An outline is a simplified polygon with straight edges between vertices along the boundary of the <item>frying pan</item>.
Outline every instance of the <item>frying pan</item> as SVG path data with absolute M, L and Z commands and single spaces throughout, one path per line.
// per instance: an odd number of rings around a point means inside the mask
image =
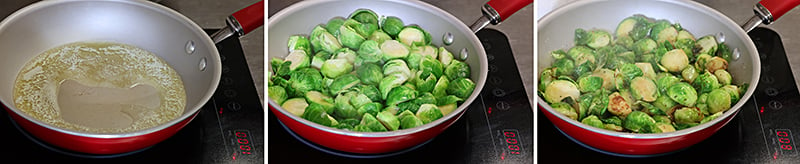
M 308 140 L 328 148 L 345 152 L 364 154 L 374 154 L 394 152 L 418 145 L 433 138 L 455 122 L 463 114 L 467 107 L 479 94 L 485 82 L 488 70 L 486 55 L 480 42 L 473 33 L 489 24 L 497 24 L 521 8 L 532 3 L 532 0 L 492 0 L 482 7 L 485 16 L 474 23 L 472 27 L 468 27 L 456 18 L 445 11 L 424 2 L 395 0 L 367 1 L 358 1 L 303 1 L 285 8 L 269 18 L 268 27 L 269 46 L 268 51 L 269 59 L 285 57 L 289 53 L 286 45 L 288 37 L 294 35 L 308 34 L 315 26 L 326 22 L 333 17 L 338 16 L 345 17 L 357 9 L 369 9 L 383 16 L 395 16 L 403 20 L 407 24 L 417 24 L 431 34 L 434 45 L 444 46 L 457 57 L 462 50 L 468 53 L 465 62 L 469 64 L 471 69 L 471 80 L 476 83 L 476 87 L 472 94 L 453 112 L 433 122 L 414 128 L 388 132 L 356 132 L 331 128 L 314 123 L 291 114 L 274 101 L 269 100 L 270 111 L 274 113 L 282 124 L 288 127 L 291 131 Z M 452 33 L 453 43 L 445 46 L 442 37 L 447 33 Z
M 537 70 L 543 70 L 552 65 L 553 59 L 548 55 L 549 51 L 567 48 L 573 45 L 573 37 L 575 28 L 615 30 L 617 25 L 622 19 L 635 14 L 642 14 L 649 17 L 668 20 L 672 22 L 680 23 L 682 27 L 693 33 L 694 36 L 719 35 L 734 51 L 734 59 L 729 64 L 728 70 L 731 74 L 735 84 L 746 83 L 750 85 L 739 102 L 735 104 L 719 118 L 694 127 L 673 132 L 654 134 L 636 134 L 610 131 L 589 126 L 568 118 L 557 112 L 537 94 L 537 105 L 552 123 L 568 137 L 578 142 L 605 153 L 615 155 L 636 157 L 658 155 L 675 151 L 691 146 L 709 137 L 732 119 L 753 93 L 759 80 L 760 70 L 759 54 L 746 32 L 761 23 L 769 24 L 800 3 L 800 1 L 765 0 L 758 3 L 754 9 L 757 15 L 741 27 L 720 12 L 696 2 L 690 1 L 676 1 L 656 0 L 648 1 L 626 0 L 614 1 L 578 1 L 557 9 L 546 15 L 539 21 L 537 35 L 538 33 Z
M 221 61 L 213 40 L 197 25 L 188 18 L 173 10 L 155 3 L 146 1 L 108 0 L 61 0 L 59 1 L 41 1 L 20 9 L 0 22 L 0 54 L 3 59 L 0 64 L 0 99 L 9 114 L 17 124 L 35 137 L 55 146 L 76 152 L 92 154 L 117 154 L 135 151 L 151 146 L 170 137 L 191 121 L 216 90 L 221 74 Z M 81 41 L 94 41 L 113 42 L 131 45 L 144 49 L 158 56 L 169 64 L 181 76 L 186 92 L 186 107 L 178 118 L 157 126 L 133 132 L 108 134 L 84 132 L 60 128 L 36 119 L 15 107 L 12 94 L 16 76 L 26 62 L 46 50 L 62 45 Z M 225 37 L 247 33 L 263 24 L 263 2 L 259 2 L 236 13 L 227 20 L 229 26 L 211 36 L 218 41 Z

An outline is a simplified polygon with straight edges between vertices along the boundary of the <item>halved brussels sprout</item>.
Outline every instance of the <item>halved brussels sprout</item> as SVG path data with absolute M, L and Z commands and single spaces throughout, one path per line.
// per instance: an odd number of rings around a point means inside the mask
M 290 73 L 290 79 L 287 81 L 290 83 L 290 87 L 286 87 L 287 91 L 294 91 L 289 93 L 290 97 L 296 97 L 305 93 L 313 90 L 320 91 L 323 89 L 321 83 L 323 78 L 319 71 L 313 68 L 306 67 Z
M 732 101 L 731 100 L 731 96 L 728 91 L 721 89 L 715 89 L 709 93 L 708 96 L 707 102 L 708 106 L 708 112 L 711 113 L 723 112 L 729 109 L 730 109 Z
M 383 43 L 388 40 L 392 40 L 392 37 L 390 36 L 382 30 L 379 29 L 375 31 L 366 39 L 376 41 L 379 45 Z
M 421 92 L 431 92 L 434 88 L 437 81 L 437 78 L 432 74 L 428 72 L 418 71 L 416 74 L 415 79 L 413 80 L 417 88 L 415 89 Z
M 718 44 L 714 35 L 707 35 L 700 38 L 696 41 L 694 50 L 693 51 L 698 54 L 715 54 L 717 49 Z
M 364 24 L 357 21 L 353 19 L 347 19 L 342 25 L 339 29 L 339 34 L 337 37 L 338 41 L 340 42 L 342 46 L 353 49 L 358 49 L 362 42 L 366 40 L 372 33 L 378 29 L 377 24 Z
M 450 63 L 457 60 L 453 60 L 454 58 L 453 54 L 443 47 L 439 47 L 438 52 L 438 58 L 444 67 L 449 67 Z
M 659 109 L 664 113 L 667 114 L 671 114 L 672 111 L 671 110 L 678 105 L 677 103 L 667 96 L 659 96 L 656 100 L 652 105 Z
M 358 77 L 352 74 L 346 74 L 334 79 L 334 80 L 329 87 L 330 92 L 333 94 L 338 94 L 342 92 L 346 91 L 350 88 L 360 83 L 361 82 Z
M 654 40 L 649 38 L 645 38 L 634 42 L 632 49 L 635 54 L 640 55 L 654 52 L 654 51 L 658 46 L 657 42 Z
M 554 80 L 545 88 L 544 97 L 546 101 L 550 103 L 554 103 L 561 102 L 565 97 L 570 97 L 574 100 L 577 100 L 580 96 L 580 92 L 576 85 L 572 82 L 565 80 Z
M 417 91 L 408 87 L 404 86 L 397 86 L 399 87 L 395 87 L 389 91 L 389 92 L 386 99 L 386 104 L 389 105 L 394 105 L 415 99 L 418 93 Z
M 379 84 L 378 88 L 380 91 L 382 95 L 382 99 L 386 99 L 389 93 L 392 89 L 401 85 L 406 82 L 407 79 L 408 81 L 408 77 L 403 75 L 400 73 L 394 73 L 396 74 L 391 74 L 387 76 L 385 76 Z
M 689 84 L 685 82 L 679 82 L 674 84 L 667 89 L 667 96 L 671 98 L 674 101 L 682 105 L 691 107 L 694 106 L 698 98 L 698 94 L 696 90 Z
M 413 77 L 413 75 L 411 71 L 408 67 L 405 61 L 400 59 L 395 59 L 387 62 L 383 65 L 383 71 L 384 75 L 395 74 L 399 74 L 403 76 L 407 79 L 409 79 Z
M 681 75 L 685 81 L 692 83 L 694 83 L 695 79 L 697 79 L 698 76 L 700 76 L 700 73 L 698 69 L 695 69 L 695 67 L 691 65 L 687 65 L 681 72 Z
M 334 99 L 334 104 L 335 108 L 333 114 L 336 118 L 345 119 L 350 118 L 355 119 L 359 119 L 360 115 L 358 111 L 350 102 L 351 98 L 357 95 L 357 93 L 353 92 L 345 92 L 347 93 L 338 94 Z
M 380 46 L 381 50 L 383 53 L 383 59 L 384 61 L 388 61 L 394 59 L 403 59 L 407 57 L 409 53 L 409 50 L 407 46 L 401 43 L 396 40 L 388 40 L 383 42 Z
M 358 9 L 351 13 L 352 14 L 348 17 L 351 19 L 357 20 L 358 22 L 363 23 L 374 24 L 378 24 L 379 22 L 378 17 L 376 13 L 368 9 Z
M 618 92 L 614 92 L 608 96 L 608 101 L 609 101 L 607 109 L 609 113 L 610 113 L 617 116 L 622 116 L 622 117 L 626 116 L 632 112 L 631 106 L 632 104 L 627 100 Z
M 651 63 L 635 63 L 635 64 L 642 72 L 644 77 L 646 77 L 652 80 L 657 80 L 655 71 L 653 68 Z
M 683 107 L 683 108 L 676 110 L 674 114 L 674 119 L 676 123 L 698 123 L 702 120 L 704 116 L 697 107 Z
M 631 82 L 631 90 L 635 99 L 640 100 L 646 101 L 647 102 L 651 102 L 655 101 L 658 97 L 659 94 L 657 86 L 651 79 L 643 77 L 635 77 Z
M 285 101 L 281 106 L 282 108 L 287 110 L 290 113 L 296 116 L 302 116 L 305 110 L 305 108 L 309 106 L 309 105 L 304 98 L 297 97 L 299 98 L 292 98 Z
M 584 76 L 578 79 L 578 86 L 580 91 L 584 93 L 589 92 L 593 92 L 598 90 L 601 89 L 603 83 L 603 79 L 601 77 L 591 76 Z
M 633 111 L 626 117 L 623 123 L 623 128 L 627 129 L 634 132 L 648 132 L 648 127 L 649 127 L 653 126 L 656 122 L 655 121 L 652 117 L 645 113 L 640 111 Z
M 274 85 L 268 87 L 268 91 L 269 99 L 273 100 L 274 101 L 278 104 L 282 104 L 288 97 L 288 96 L 285 90 L 282 86 Z
M 726 60 L 732 60 L 733 51 L 724 43 L 722 43 L 722 42 L 718 44 L 717 53 L 716 51 L 716 56 L 718 56 Z
M 432 104 L 422 104 L 416 114 L 416 116 L 425 124 L 432 122 L 444 116 L 442 113 L 436 105 Z
M 312 103 L 307 107 L 306 107 L 304 113 L 303 111 L 302 118 L 303 118 L 316 123 L 326 126 L 331 127 L 335 127 L 339 125 L 338 121 L 329 115 L 322 106 L 316 103 Z
M 437 60 L 433 59 L 434 58 L 423 57 L 419 66 L 421 71 L 425 72 L 429 72 L 431 73 L 436 77 L 441 77 L 444 71 L 444 68 L 441 63 Z
M 646 17 L 639 15 L 635 15 L 626 18 L 621 21 L 618 26 L 616 30 L 616 34 L 618 38 L 623 38 L 627 37 L 632 40 L 639 40 L 647 36 L 650 31 L 650 24 Z
M 379 111 L 380 113 L 382 108 L 383 107 L 381 103 L 375 102 L 371 102 L 362 105 L 356 109 L 358 115 L 369 114 L 374 115 L 378 115 Z M 353 100 L 352 98 L 351 101 Z
M 402 113 L 398 115 L 398 117 L 400 121 L 400 129 L 408 129 L 423 125 L 424 124 L 415 114 L 410 111 L 403 111 Z
M 728 67 L 728 61 L 720 57 L 715 56 L 708 60 L 705 65 L 707 71 L 714 73 L 718 70 L 726 70 Z
M 602 30 L 594 30 L 588 31 L 588 32 L 580 28 L 575 30 L 575 41 L 576 45 L 586 45 L 592 48 L 596 49 L 607 46 L 611 42 L 612 38 L 610 34 L 606 31 Z
M 342 48 L 342 46 L 336 36 L 334 36 L 328 31 L 324 28 L 320 26 L 316 26 L 313 30 L 311 34 L 309 39 L 311 43 L 312 47 L 314 51 L 325 51 L 329 53 L 333 53 L 337 50 L 341 48 Z
M 604 119 L 601 119 L 602 122 L 606 124 L 610 124 L 620 126 L 622 126 L 622 119 L 621 119 L 617 116 L 611 116 Z
M 605 124 L 603 124 L 603 123 L 598 117 L 594 115 L 590 115 L 582 120 L 581 123 L 583 123 L 594 127 L 601 128 L 601 129 L 605 128 Z
M 399 32 L 397 36 L 397 40 L 408 46 L 414 45 L 419 46 L 425 45 L 429 45 L 432 41 L 431 36 L 429 33 L 418 26 L 414 25 L 410 25 L 405 27 Z
M 371 101 L 376 102 L 383 100 L 381 96 L 381 94 L 377 87 L 374 85 L 358 85 L 355 87 L 353 87 L 353 91 L 363 94 L 368 97 Z
M 309 67 L 311 62 L 311 58 L 307 55 L 306 55 L 305 51 L 294 51 L 292 52 L 286 56 L 285 61 L 290 62 L 291 62 L 289 69 L 289 71 L 294 71 L 301 68 Z
M 325 29 L 334 36 L 337 37 L 339 36 L 339 30 L 345 21 L 345 19 L 341 17 L 334 17 L 328 21 L 324 28 Z
M 605 89 L 610 90 L 612 90 L 615 86 L 615 80 L 614 71 L 604 68 L 603 68 L 595 70 L 592 74 L 592 76 L 601 77 L 603 81 L 602 87 Z
M 366 63 L 357 68 L 356 72 L 361 83 L 369 85 L 377 85 L 380 83 L 384 76 L 383 72 L 380 66 L 377 65 L 372 63 Z
M 360 93 L 356 93 L 350 97 L 350 104 L 354 107 L 358 109 L 368 104 L 373 102 L 364 94 Z M 383 106 L 379 106 L 375 108 L 375 109 L 379 111 L 382 107 Z
M 378 121 L 384 125 L 384 127 L 390 131 L 398 130 L 400 126 L 400 122 L 397 116 L 396 116 L 392 113 L 389 111 L 385 111 L 378 113 L 376 117 Z
M 727 85 L 720 88 L 721 89 L 726 91 L 730 94 L 731 98 L 731 103 L 732 105 L 736 103 L 740 98 L 740 93 L 738 92 L 739 88 L 737 86 L 733 85 Z
M 434 96 L 439 97 L 443 97 L 447 95 L 447 89 L 448 89 L 450 84 L 450 80 L 445 76 L 441 76 L 436 83 L 432 91 L 431 92 Z
M 317 54 L 312 57 L 311 63 L 311 67 L 318 69 L 321 69 L 324 62 L 330 58 L 331 54 L 324 51 L 319 51 Z
M 633 78 L 643 76 L 644 74 L 642 70 L 637 66 L 634 64 L 624 64 L 619 67 L 619 70 L 621 74 L 624 78 L 623 80 L 628 81 L 632 80 Z
M 591 49 L 587 47 L 583 46 L 577 46 L 570 48 L 567 52 L 568 56 L 570 56 L 570 58 L 574 60 L 574 66 L 578 66 L 586 62 L 590 62 L 594 63 L 596 62 L 595 55 L 594 51 Z
M 568 76 L 572 75 L 575 69 L 575 65 L 573 61 L 571 59 L 563 58 L 564 59 L 559 59 L 554 62 L 553 65 L 554 68 L 557 76 Z
M 720 84 L 718 80 L 714 75 L 707 71 L 704 71 L 706 72 L 698 76 L 692 84 L 696 88 L 698 93 L 706 93 L 711 92 L 711 91 L 720 87 Z
M 334 106 L 332 98 L 320 92 L 316 91 L 310 91 L 305 94 L 305 95 L 306 100 L 312 104 L 316 104 L 323 109 L 328 114 L 332 114 L 334 110 Z
M 438 106 L 438 107 L 443 115 L 446 115 L 452 112 L 457 109 L 457 106 L 454 102 L 453 104 L 449 104 Z
M 358 56 L 367 62 L 377 63 L 381 62 L 382 57 L 383 53 L 381 50 L 378 42 L 373 40 L 369 40 L 362 42 L 357 52 Z
M 322 74 L 326 77 L 334 79 L 340 76 L 348 73 L 352 71 L 353 69 L 353 64 L 352 64 L 345 59 L 329 59 L 324 62 L 320 70 Z
M 677 40 L 678 32 L 667 20 L 659 20 L 654 23 L 650 34 L 657 43 L 670 42 L 674 42 Z
M 370 132 L 380 132 L 387 131 L 386 127 L 375 117 L 372 114 L 366 113 L 362 116 L 361 123 L 360 122 L 359 126 L 362 126 L 370 130 L 368 131 Z
M 719 69 L 721 70 L 716 70 L 714 73 L 715 76 L 718 80 L 720 84 L 724 86 L 726 85 L 730 85 L 732 81 L 732 77 L 729 72 L 723 69 Z
M 674 49 L 669 51 L 662 56 L 660 60 L 660 64 L 665 67 L 668 71 L 673 72 L 677 72 L 682 71 L 685 67 L 689 65 L 689 60 L 687 55 L 680 49 Z
M 578 119 L 578 114 L 574 108 L 570 105 L 566 103 L 561 102 L 557 102 L 555 103 L 551 103 L 550 106 L 557 112 L 562 114 L 571 119 L 576 120 Z
M 650 133 L 660 133 L 673 132 L 677 130 L 670 124 L 668 123 L 656 122 L 653 127 L 649 128 L 650 129 Z
M 312 54 L 311 44 L 309 40 L 309 39 L 304 36 L 300 35 L 294 35 L 289 37 L 288 42 L 287 40 L 289 52 L 292 52 L 297 50 L 304 51 L 306 55 L 307 54 Z
M 472 93 L 476 85 L 473 81 L 467 78 L 458 78 L 452 81 L 451 81 L 446 90 L 447 93 L 458 97 L 463 99 L 467 99 Z
M 380 23 L 382 29 L 390 36 L 394 38 L 398 37 L 397 36 L 400 32 L 405 26 L 405 25 L 402 20 L 397 17 L 392 16 L 388 16 L 383 19 Z
M 724 113 L 722 112 L 718 112 L 716 113 L 715 113 L 707 117 L 703 118 L 704 119 L 700 121 L 701 124 L 704 123 L 708 122 L 715 119 L 719 117 Z

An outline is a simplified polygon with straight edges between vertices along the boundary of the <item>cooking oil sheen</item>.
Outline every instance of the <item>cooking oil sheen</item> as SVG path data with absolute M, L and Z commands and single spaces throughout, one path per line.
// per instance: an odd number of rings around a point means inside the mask
M 83 132 L 105 134 L 126 133 L 150 128 L 174 120 L 184 112 L 186 97 L 184 87 L 179 75 L 164 61 L 157 56 L 143 49 L 130 45 L 108 42 L 76 42 L 50 49 L 35 57 L 25 65 L 16 78 L 14 89 L 14 102 L 16 107 L 34 118 L 58 127 Z

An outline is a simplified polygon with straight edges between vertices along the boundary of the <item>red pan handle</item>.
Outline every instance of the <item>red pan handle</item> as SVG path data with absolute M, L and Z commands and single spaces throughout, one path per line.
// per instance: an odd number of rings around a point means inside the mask
M 241 26 L 244 34 L 246 34 L 255 29 L 261 26 L 263 26 L 264 22 L 264 1 L 260 1 L 236 12 L 232 15 L 238 22 Z
M 534 0 L 492 0 L 487 3 L 487 4 L 493 8 L 495 10 L 496 10 L 500 17 L 500 21 L 506 20 L 507 18 L 524 7 L 534 2 L 532 1 Z

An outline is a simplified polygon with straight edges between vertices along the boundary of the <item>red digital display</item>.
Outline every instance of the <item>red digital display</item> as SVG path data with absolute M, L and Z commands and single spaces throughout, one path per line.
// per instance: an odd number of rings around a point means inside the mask
M 509 153 L 508 154 L 516 155 L 520 155 L 522 151 L 522 149 L 519 138 L 519 133 L 517 130 L 505 129 L 507 130 L 503 130 L 503 135 L 505 139 L 506 146 Z
M 791 132 L 789 129 L 777 129 L 774 134 L 776 135 L 776 140 L 777 144 L 782 151 L 782 152 L 786 153 L 787 152 L 793 152 L 794 148 L 793 139 Z
M 238 149 L 237 154 L 243 154 L 248 155 L 253 154 L 253 148 L 251 142 L 251 138 L 249 132 L 250 131 L 242 130 L 236 130 L 234 131 L 233 131 Z

